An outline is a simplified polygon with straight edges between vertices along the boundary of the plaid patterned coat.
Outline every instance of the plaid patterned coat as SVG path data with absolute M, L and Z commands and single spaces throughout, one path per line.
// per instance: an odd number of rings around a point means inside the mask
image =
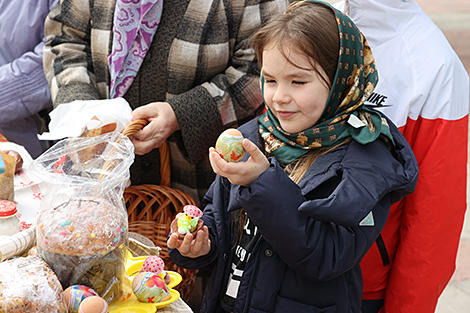
M 125 97 L 133 108 L 157 101 L 167 101 L 173 107 L 181 129 L 169 137 L 172 175 L 172 187 L 186 191 L 197 201 L 202 198 L 214 177 L 208 158 L 208 147 L 213 146 L 219 134 L 226 128 L 239 126 L 262 111 L 262 98 L 259 88 L 259 72 L 253 50 L 245 48 L 249 37 L 273 15 L 282 13 L 288 6 L 288 0 L 164 0 L 162 20 L 139 73 Z M 62 0 L 50 13 L 45 24 L 46 45 L 44 51 L 44 68 L 51 91 L 54 106 L 77 100 L 104 99 L 109 97 L 109 84 L 110 78 L 107 59 L 112 47 L 112 31 L 115 0 Z M 136 156 L 136 160 L 131 169 L 132 184 L 159 183 L 159 155 L 156 149 L 144 156 Z

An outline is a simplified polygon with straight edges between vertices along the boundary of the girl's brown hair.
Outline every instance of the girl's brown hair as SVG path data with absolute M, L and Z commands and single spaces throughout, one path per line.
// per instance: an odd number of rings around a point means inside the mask
M 331 82 L 333 82 L 337 66 L 339 55 L 339 34 L 334 12 L 329 8 L 321 4 L 307 1 L 301 1 L 293 4 L 284 14 L 277 16 L 265 26 L 253 35 L 251 43 L 255 50 L 260 66 L 263 64 L 263 52 L 268 46 L 273 45 L 279 49 L 280 51 L 292 65 L 300 67 L 290 61 L 287 53 L 293 51 L 308 56 L 312 63 L 312 67 L 316 72 L 315 62 L 324 70 L 327 75 L 327 79 L 317 72 L 323 80 L 327 87 L 331 88 Z
M 302 68 L 290 60 L 288 53 L 292 51 L 308 56 L 311 61 L 311 65 L 325 84 L 330 89 L 336 73 L 339 54 L 339 32 L 334 13 L 331 9 L 321 4 L 307 1 L 294 3 L 282 16 L 277 16 L 265 26 L 253 35 L 250 43 L 254 48 L 261 68 L 263 63 L 263 51 L 268 47 L 275 46 L 293 66 Z M 348 141 L 333 147 L 314 149 L 285 167 L 285 171 L 295 183 L 299 183 L 302 178 L 318 157 L 327 153 L 341 145 L 349 143 Z M 247 217 L 245 211 L 241 210 L 232 212 L 232 227 L 238 228 L 237 235 L 234 241 L 234 247 L 239 243 Z M 316 69 L 316 63 L 322 68 L 328 77 L 325 77 Z

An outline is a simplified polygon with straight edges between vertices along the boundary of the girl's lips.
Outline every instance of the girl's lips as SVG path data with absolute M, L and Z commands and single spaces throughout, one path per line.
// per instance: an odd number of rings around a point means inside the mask
M 277 111 L 278 116 L 282 118 L 287 118 L 292 116 L 297 112 L 285 111 Z

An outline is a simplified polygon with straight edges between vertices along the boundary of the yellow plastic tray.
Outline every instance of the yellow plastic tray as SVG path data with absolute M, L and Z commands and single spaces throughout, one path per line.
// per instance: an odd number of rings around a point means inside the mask
M 170 292 L 170 299 L 157 303 L 145 303 L 138 300 L 133 293 L 125 302 L 120 301 L 111 305 L 109 312 L 112 313 L 154 313 L 159 308 L 164 307 L 180 298 L 180 293 L 172 288 L 178 285 L 182 281 L 182 277 L 179 273 L 171 271 L 167 271 L 171 279 L 170 283 L 168 285 Z M 133 257 L 129 252 L 129 254 L 126 266 L 126 271 L 131 283 L 133 278 L 142 268 L 144 262 L 147 257 L 146 256 L 140 257 Z

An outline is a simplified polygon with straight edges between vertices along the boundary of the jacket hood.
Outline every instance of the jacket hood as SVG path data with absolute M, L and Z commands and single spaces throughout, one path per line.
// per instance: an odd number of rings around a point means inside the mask
M 402 33 L 405 28 L 415 19 L 418 17 L 421 11 L 419 5 L 415 2 L 411 0 L 345 0 L 333 5 L 337 8 L 350 17 L 366 36 L 367 39 L 372 47 L 379 45 L 389 40 Z M 364 14 L 364 12 L 374 12 L 374 14 Z M 364 6 L 369 9 L 363 11 Z

